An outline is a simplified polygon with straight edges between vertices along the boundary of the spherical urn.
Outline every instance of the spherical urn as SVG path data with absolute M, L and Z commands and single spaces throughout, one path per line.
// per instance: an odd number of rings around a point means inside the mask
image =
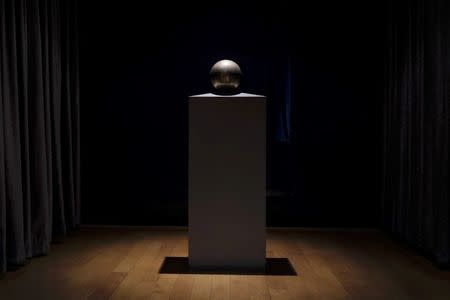
M 223 95 L 228 95 L 237 94 L 239 90 L 240 81 L 242 73 L 240 68 L 238 64 L 233 61 L 229 60 L 220 60 L 212 66 L 210 72 L 210 76 L 211 82 L 217 93 Z

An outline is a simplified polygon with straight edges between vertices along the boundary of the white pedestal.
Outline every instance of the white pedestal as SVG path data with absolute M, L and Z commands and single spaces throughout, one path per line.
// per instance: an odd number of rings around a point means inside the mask
M 189 97 L 189 216 L 189 263 L 192 268 L 230 268 L 263 269 L 265 265 L 266 243 L 265 231 L 266 205 L 266 97 L 241 93 L 233 96 L 220 96 L 209 94 Z

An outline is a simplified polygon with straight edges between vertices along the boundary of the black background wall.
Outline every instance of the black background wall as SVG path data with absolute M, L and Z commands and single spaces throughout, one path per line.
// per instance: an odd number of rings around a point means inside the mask
M 172 3 L 153 5 L 129 1 L 120 4 L 104 1 L 83 1 L 80 5 L 82 164 L 83 192 L 82 223 L 144 225 L 187 225 L 187 96 L 211 91 L 207 72 L 214 62 L 225 57 L 240 63 L 244 76 L 242 87 L 246 92 L 268 95 L 268 186 L 271 191 L 282 191 L 281 196 L 268 196 L 268 226 L 375 226 L 379 220 L 381 106 L 386 28 L 386 8 L 383 1 L 312 1 L 291 6 L 281 1 L 268 4 L 231 2 L 214 4 Z M 286 66 L 290 62 L 292 71 L 292 137 L 290 143 L 280 143 L 276 138 L 279 108 L 285 97 Z

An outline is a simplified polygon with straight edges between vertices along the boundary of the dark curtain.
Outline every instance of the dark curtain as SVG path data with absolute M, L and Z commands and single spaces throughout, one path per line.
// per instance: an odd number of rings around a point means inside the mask
M 75 227 L 80 222 L 80 166 L 79 111 L 78 46 L 76 8 L 76 1 L 52 0 L 0 0 L 0 160 L 0 273 L 11 267 L 24 264 L 26 258 L 46 254 L 52 241 L 64 236 L 68 230 Z
M 402 1 L 389 1 L 389 48 L 387 56 L 386 90 L 384 108 L 384 158 L 382 222 L 385 228 L 431 257 L 440 264 L 448 265 L 450 261 L 449 244 L 450 229 L 449 224 L 449 101 L 449 82 L 450 59 L 449 52 L 449 23 L 450 17 L 449 0 L 404 0 Z

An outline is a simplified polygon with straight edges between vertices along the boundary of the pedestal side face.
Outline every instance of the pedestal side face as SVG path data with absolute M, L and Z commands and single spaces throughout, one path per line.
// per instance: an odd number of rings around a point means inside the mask
M 191 267 L 208 268 L 218 267 L 259 268 L 264 267 L 266 247 L 265 232 L 266 200 L 266 112 L 265 97 L 258 96 L 250 97 L 206 97 L 190 97 L 189 109 L 189 257 Z

